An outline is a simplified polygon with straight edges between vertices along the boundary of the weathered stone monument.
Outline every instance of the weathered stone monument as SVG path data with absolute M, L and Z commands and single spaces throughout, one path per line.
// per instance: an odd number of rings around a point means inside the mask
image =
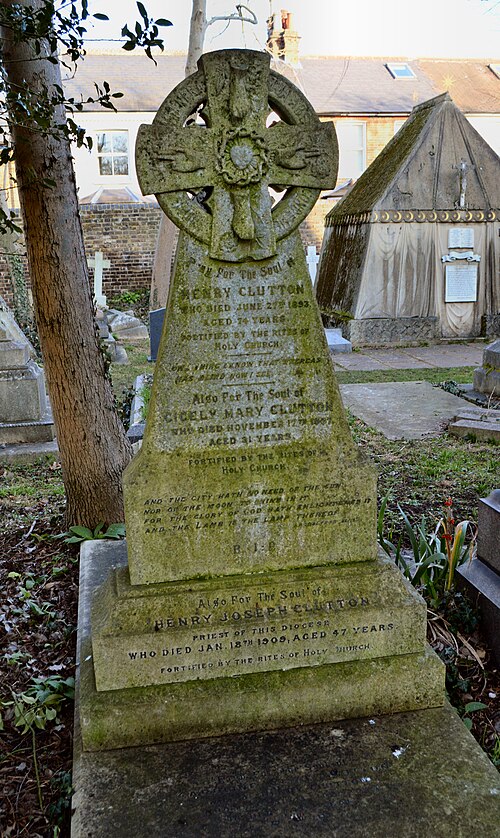
M 499 335 L 500 287 L 498 280 L 500 197 L 500 158 L 462 114 L 447 92 L 415 107 L 407 121 L 338 204 L 328 213 L 316 286 L 317 300 L 330 325 L 339 327 L 354 346 L 410 343 L 448 338 L 468 338 Z
M 54 437 L 54 426 L 49 403 L 46 395 L 44 374 L 42 369 L 31 357 L 33 348 L 16 322 L 4 301 L 0 298 L 0 444 L 38 443 L 51 441 Z
M 500 400 L 500 337 L 484 349 L 483 357 L 483 365 L 474 370 L 473 384 L 474 390 L 484 394 L 495 402 Z
M 181 229 L 143 445 L 124 475 L 127 547 L 95 542 L 84 548 L 82 567 L 98 566 L 105 581 L 94 595 L 91 642 L 82 640 L 80 720 L 84 748 L 92 750 L 442 705 L 445 667 L 425 646 L 426 606 L 392 563 L 376 556 L 376 475 L 353 443 L 332 368 L 297 228 L 323 189 L 335 186 L 337 149 L 333 125 L 321 124 L 307 100 L 287 79 L 269 70 L 269 55 L 245 51 L 214 52 L 201 57 L 198 72 L 184 80 L 166 99 L 151 126 L 141 126 L 137 147 L 137 168 L 144 193 L 154 193 L 163 209 Z M 282 200 L 273 207 L 269 186 L 287 190 Z M 280 118 L 266 128 L 271 111 Z
M 468 593 L 472 601 L 480 610 L 483 627 L 487 636 L 496 662 L 500 666 L 500 489 L 494 489 L 487 498 L 481 498 L 479 502 L 478 521 L 477 557 L 458 568 L 458 579 L 460 584 Z

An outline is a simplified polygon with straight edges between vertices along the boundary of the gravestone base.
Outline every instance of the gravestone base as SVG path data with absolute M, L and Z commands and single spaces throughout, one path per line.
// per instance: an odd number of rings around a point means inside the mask
M 163 838 L 263 838 L 271 835 L 277 838 L 334 838 L 466 838 L 498 838 L 500 791 L 499 775 L 452 707 L 446 705 L 441 708 L 269 732 L 83 754 L 77 735 L 75 741 L 71 838 L 134 838 L 153 835 Z
M 390 562 L 379 560 L 348 566 L 259 574 L 259 579 L 228 577 L 221 579 L 143 586 L 129 586 L 125 544 L 111 544 L 98 541 L 82 545 L 80 622 L 81 664 L 80 722 L 84 750 L 96 750 L 291 726 L 342 718 L 412 710 L 442 705 L 444 697 L 444 666 L 434 653 L 425 648 L 425 605 Z M 262 599 L 262 616 L 252 607 L 247 618 L 240 603 L 227 609 L 215 606 L 208 629 L 190 620 L 209 615 L 204 606 L 193 611 L 198 602 L 252 598 L 256 590 L 270 599 Z M 325 593 L 316 608 L 307 591 L 320 586 Z M 280 592 L 297 594 L 274 606 L 272 595 Z M 228 673 L 246 671 L 246 675 L 214 677 L 213 673 L 225 669 Z M 90 636 L 90 611 L 92 598 L 92 642 Z
M 430 316 L 426 317 L 373 318 L 349 320 L 343 327 L 344 337 L 348 338 L 354 347 L 361 347 L 415 344 L 421 342 L 434 342 L 439 339 L 439 322 L 437 317 Z
M 38 421 L 26 422 L 0 423 L 0 445 L 9 445 L 25 443 L 40 443 L 51 442 L 54 438 L 55 434 L 54 423 L 50 414 Z

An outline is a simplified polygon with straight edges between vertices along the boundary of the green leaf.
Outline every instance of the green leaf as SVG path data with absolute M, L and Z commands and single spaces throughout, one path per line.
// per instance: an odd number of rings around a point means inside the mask
M 121 538 L 125 536 L 125 523 L 115 523 L 110 525 L 104 534 L 105 537 L 110 538 L 117 538 L 115 539 Z
M 171 26 L 173 25 L 171 21 L 161 18 L 154 21 L 157 26 Z
M 489 708 L 487 707 L 489 706 L 481 702 L 473 701 L 465 705 L 464 709 L 466 713 L 471 713 Z
M 110 19 L 109 18 L 106 14 L 100 13 L 96 13 L 92 16 L 96 19 L 104 21 L 108 21 Z
M 86 539 L 93 539 L 93 532 L 89 528 L 82 526 L 76 525 L 78 526 L 72 526 L 69 528 L 69 532 L 79 536 Z
M 131 51 L 135 49 L 135 43 L 131 42 L 126 42 L 126 43 L 122 45 L 122 49 L 126 50 L 127 51 Z
M 462 720 L 466 728 L 470 731 L 472 728 L 472 720 L 469 718 L 465 718 Z

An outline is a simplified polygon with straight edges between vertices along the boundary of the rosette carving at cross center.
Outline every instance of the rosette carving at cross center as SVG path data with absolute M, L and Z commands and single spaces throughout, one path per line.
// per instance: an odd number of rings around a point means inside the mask
M 258 183 L 268 171 L 269 165 L 269 153 L 265 138 L 258 132 L 241 127 L 227 130 L 224 134 L 219 145 L 216 168 L 228 185 L 233 186 L 246 186 L 252 183 Z

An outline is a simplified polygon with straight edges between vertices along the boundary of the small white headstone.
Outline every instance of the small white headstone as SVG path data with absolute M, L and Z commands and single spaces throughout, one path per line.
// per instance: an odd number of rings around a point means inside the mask
M 106 297 L 102 292 L 102 284 L 103 278 L 102 273 L 104 268 L 110 268 L 111 264 L 109 260 L 103 258 L 103 253 L 98 251 L 94 255 L 94 256 L 87 259 L 88 267 L 94 270 L 94 295 L 97 305 L 102 306 L 106 306 Z
M 316 247 L 313 245 L 308 245 L 307 248 L 307 252 L 306 261 L 308 265 L 308 268 L 312 283 L 315 284 L 317 265 L 319 261 L 319 257 L 316 252 Z

